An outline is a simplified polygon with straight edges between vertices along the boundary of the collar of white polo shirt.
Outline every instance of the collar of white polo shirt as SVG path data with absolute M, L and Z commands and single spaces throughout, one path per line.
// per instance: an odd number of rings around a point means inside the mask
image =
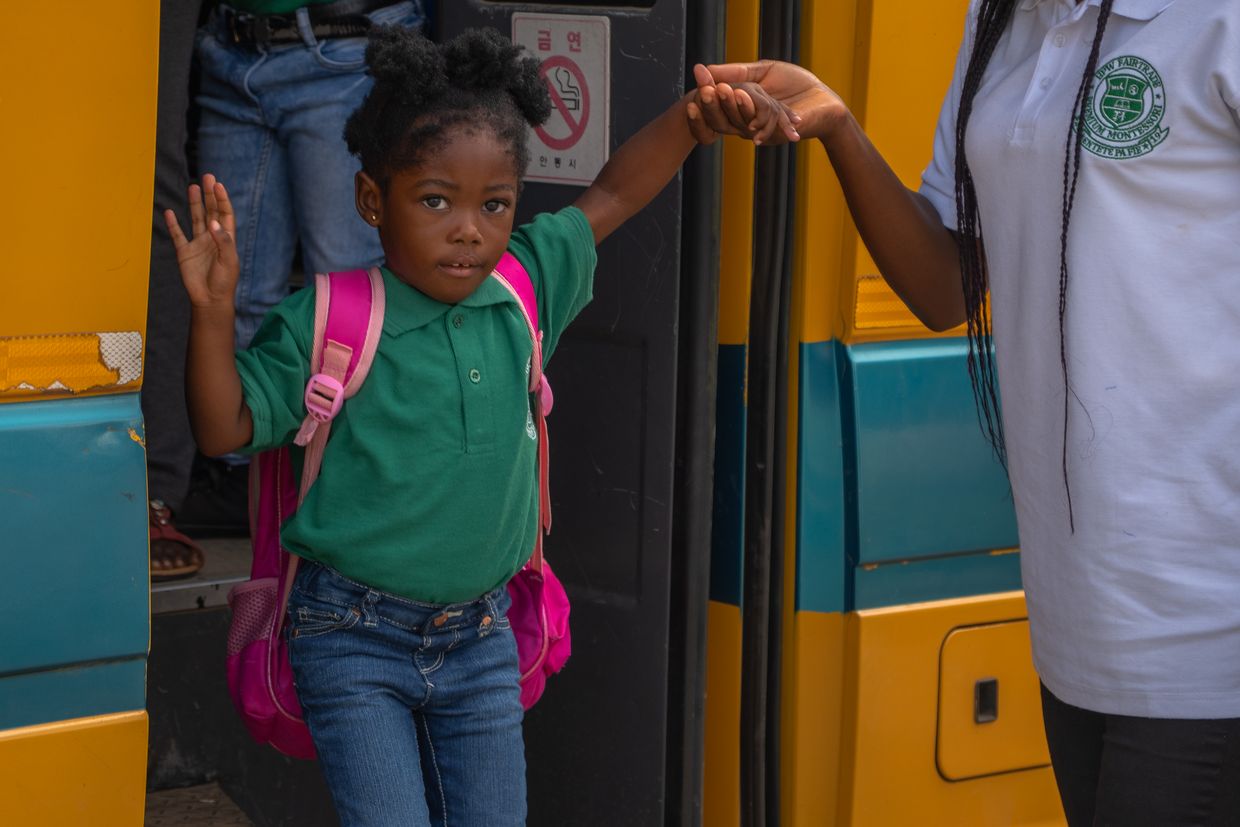
M 1150 20 L 1172 5 L 1176 0 L 1115 0 L 1113 7 L 1113 12 L 1132 19 L 1141 20 Z M 1049 2 L 1060 2 L 1060 0 L 1021 0 L 1020 10 L 1025 11 L 1032 10 L 1042 3 Z M 1087 5 L 1098 6 L 1102 0 L 1087 0 Z

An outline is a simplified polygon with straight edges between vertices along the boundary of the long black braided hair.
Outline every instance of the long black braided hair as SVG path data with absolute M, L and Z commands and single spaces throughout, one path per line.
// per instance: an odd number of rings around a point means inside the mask
M 1005 469 L 1007 459 L 999 407 L 997 374 L 991 346 L 992 334 L 987 302 L 989 288 L 982 231 L 975 186 L 966 156 L 966 133 L 976 95 L 990 60 L 1013 15 L 1017 0 L 981 0 L 978 6 L 975 40 L 962 84 L 956 128 L 955 186 L 958 242 L 963 293 L 967 317 L 968 369 L 979 417 L 984 432 Z M 1114 0 L 1102 0 L 1092 46 L 1074 104 L 1065 147 L 1063 200 L 1061 214 L 1058 320 L 1064 394 L 1062 469 L 1067 498 L 1070 529 L 1074 532 L 1075 524 L 1069 479 L 1067 446 L 1070 387 L 1066 349 L 1065 322 L 1069 273 L 1067 250 L 1069 224 L 1079 177 L 1082 141 L 1092 88 L 1102 43 Z
M 366 52 L 367 72 L 375 78 L 373 87 L 345 125 L 344 137 L 350 151 L 360 158 L 363 170 L 385 189 L 391 175 L 414 166 L 449 139 L 452 127 L 489 127 L 511 156 L 519 179 L 528 164 L 527 126 L 544 124 L 551 112 L 550 94 L 539 76 L 539 61 L 493 29 L 470 29 L 441 45 L 432 42 L 415 30 L 397 26 L 379 26 L 371 32 Z

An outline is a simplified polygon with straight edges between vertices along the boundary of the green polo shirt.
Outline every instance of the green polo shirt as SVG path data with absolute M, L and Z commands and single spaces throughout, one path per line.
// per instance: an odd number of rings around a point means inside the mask
M 230 0 L 227 4 L 236 10 L 253 14 L 285 14 L 303 6 L 323 5 L 333 0 Z
M 532 344 L 517 301 L 492 277 L 455 307 L 435 301 L 383 270 L 387 305 L 381 338 L 370 375 L 334 420 L 319 478 L 281 535 L 288 550 L 375 588 L 415 600 L 438 604 L 469 601 L 505 582 L 524 564 L 533 548 L 537 523 L 536 447 L 527 381 Z M 314 295 L 310 289 L 295 293 L 271 311 L 248 349 L 237 355 L 237 365 L 255 426 L 250 452 L 291 444 L 304 416 L 303 398 L 313 337 Z M 565 327 L 591 299 L 596 256 L 592 230 L 580 210 L 570 207 L 553 214 L 543 214 L 513 232 L 508 249 L 528 270 L 537 295 L 546 363 Z

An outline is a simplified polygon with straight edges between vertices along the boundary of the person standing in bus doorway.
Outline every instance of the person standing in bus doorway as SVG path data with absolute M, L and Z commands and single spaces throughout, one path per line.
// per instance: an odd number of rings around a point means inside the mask
M 288 602 L 289 655 L 302 708 L 342 825 L 523 825 L 527 809 L 517 646 L 506 613 L 510 600 L 505 584 L 529 559 L 542 518 L 538 480 L 539 435 L 531 414 L 531 360 L 548 361 L 564 329 L 592 298 L 597 245 L 668 186 L 694 146 L 682 97 L 618 148 L 573 205 L 513 227 L 522 178 L 529 161 L 528 134 L 550 116 L 551 100 L 536 59 L 492 29 L 472 29 L 439 46 L 407 29 L 382 26 L 374 31 L 366 55 L 375 83 L 344 131 L 363 166 L 349 200 L 382 240 L 385 307 L 382 331 L 367 380 L 334 421 L 319 475 L 280 534 L 284 546 L 302 558 Z M 166 213 L 192 306 L 187 388 L 194 431 L 205 452 L 256 451 L 292 443 L 303 422 L 315 320 L 313 290 L 294 294 L 271 311 L 248 348 L 234 357 L 233 297 L 239 266 L 227 193 L 210 175 L 189 193 L 193 240 L 186 240 L 171 209 Z M 491 275 L 506 250 L 522 265 L 534 289 L 541 329 L 535 346 L 521 302 Z
M 383 259 L 378 237 L 351 207 L 354 175 L 360 167 L 342 138 L 345 121 L 372 85 L 364 64 L 367 31 L 375 24 L 396 25 L 420 30 L 424 22 L 422 0 L 234 0 L 216 7 L 198 34 L 200 124 L 197 133 L 198 167 L 228 182 L 241 233 L 237 241 L 241 272 L 237 292 L 236 335 L 239 350 L 248 344 L 266 313 L 288 294 L 290 276 L 298 250 L 304 273 L 326 272 L 376 265 Z M 217 460 L 199 458 L 192 487 L 177 520 L 188 533 L 248 533 L 247 461 L 236 455 Z
M 757 85 L 797 113 L 800 135 L 822 141 L 860 233 L 887 281 L 926 325 L 939 332 L 967 322 L 970 373 L 984 428 L 1009 471 L 1017 515 L 1035 664 L 1043 685 L 1044 720 L 1056 781 L 1071 825 L 1240 825 L 1240 369 L 1240 3 L 1197 0 L 974 0 L 964 40 L 919 192 L 905 189 L 838 96 L 806 70 L 777 61 L 696 68 L 702 105 L 689 113 L 705 141 L 715 132 L 754 133 L 735 107 L 736 90 Z
M 150 575 L 153 581 L 191 576 L 203 567 L 203 552 L 196 542 L 177 529 L 174 521 L 187 492 L 195 449 L 186 409 L 184 390 L 184 367 L 190 308 L 179 275 L 175 255 L 161 206 L 181 197 L 189 182 L 187 151 L 187 119 L 190 90 L 190 68 L 202 0 L 160 0 L 159 74 L 155 152 L 153 221 L 148 293 L 147 335 L 141 402 L 144 424 L 147 465 L 150 551 Z

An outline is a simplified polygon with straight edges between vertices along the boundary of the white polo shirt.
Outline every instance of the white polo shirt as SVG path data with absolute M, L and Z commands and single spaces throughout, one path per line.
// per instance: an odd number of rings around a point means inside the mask
M 1100 54 L 1070 231 L 1066 335 L 1071 389 L 1067 461 L 1077 530 L 1070 532 L 1061 460 L 1064 397 L 1059 348 L 1058 286 L 1063 168 L 1070 113 L 1095 33 L 1099 0 L 1021 0 L 984 76 L 969 126 L 967 149 L 978 197 L 991 283 L 995 348 L 1037 670 L 1050 691 L 1067 703 L 1106 713 L 1169 718 L 1240 718 L 1240 115 L 1240 2 L 1216 0 L 1116 0 Z M 974 7 L 921 187 L 950 228 L 956 225 L 954 190 L 955 122 L 961 83 L 973 41 Z

